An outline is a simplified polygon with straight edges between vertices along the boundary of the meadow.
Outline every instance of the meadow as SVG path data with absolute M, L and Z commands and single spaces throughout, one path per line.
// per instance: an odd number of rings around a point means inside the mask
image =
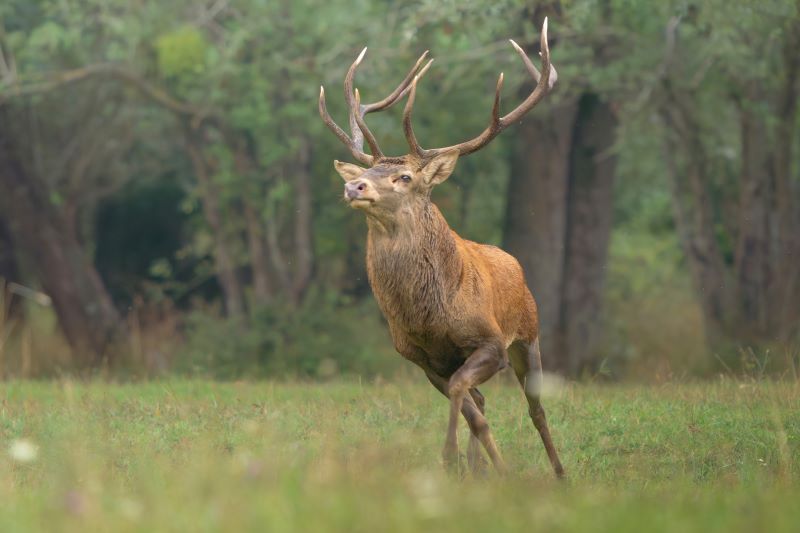
M 0 531 L 538 531 L 795 531 L 800 520 L 800 387 L 799 383 L 755 382 L 724 379 L 711 383 L 640 386 L 569 383 L 551 391 L 545 404 L 557 446 L 569 475 L 565 483 L 554 479 L 538 437 L 526 413 L 521 392 L 503 379 L 484 385 L 489 420 L 511 472 L 503 478 L 490 474 L 483 478 L 449 476 L 442 470 L 440 454 L 446 422 L 447 404 L 432 387 L 412 379 L 365 383 L 343 380 L 326 383 L 220 382 L 173 379 L 140 383 L 10 381 L 0 386 Z M 460 441 L 464 452 L 467 434 L 462 421 Z

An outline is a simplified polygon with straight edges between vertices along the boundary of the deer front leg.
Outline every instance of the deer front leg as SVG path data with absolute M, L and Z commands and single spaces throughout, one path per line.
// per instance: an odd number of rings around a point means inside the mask
M 492 341 L 478 348 L 451 377 L 448 383 L 448 396 L 451 402 L 451 406 L 447 434 L 443 452 L 443 459 L 446 467 L 451 470 L 458 465 L 458 447 L 457 436 L 458 416 L 461 411 L 466 396 L 469 390 L 486 381 L 500 370 L 506 366 L 505 350 L 500 342 Z M 502 474 L 505 470 L 505 465 L 501 457 L 485 417 L 478 411 L 470 424 L 471 428 L 485 448 L 496 470 Z
M 473 428 L 479 427 L 480 423 L 479 419 L 485 415 L 485 400 L 482 394 L 475 388 L 469 390 L 470 394 L 465 396 L 461 412 L 470 427 L 471 432 L 468 446 L 467 461 L 473 475 L 480 475 L 484 473 L 487 464 L 480 449 L 481 443 L 476 433 Z M 426 375 L 433 386 L 447 398 L 448 393 L 448 379 L 430 370 L 425 369 Z
M 473 476 L 481 476 L 485 475 L 488 464 L 481 449 L 482 444 L 476 434 L 472 429 L 476 424 L 472 422 L 476 417 L 465 417 L 470 426 L 471 432 L 467 453 L 467 461 Z M 472 388 L 469 392 L 469 396 L 465 396 L 465 407 L 470 397 L 474 402 L 481 416 L 486 417 L 485 403 L 485 399 L 477 388 Z

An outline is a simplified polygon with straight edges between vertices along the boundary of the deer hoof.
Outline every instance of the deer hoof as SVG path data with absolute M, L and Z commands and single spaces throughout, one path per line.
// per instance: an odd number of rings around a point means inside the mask
M 443 463 L 446 471 L 451 474 L 459 475 L 463 470 L 462 458 L 459 453 L 458 448 L 446 446 L 442 453 Z

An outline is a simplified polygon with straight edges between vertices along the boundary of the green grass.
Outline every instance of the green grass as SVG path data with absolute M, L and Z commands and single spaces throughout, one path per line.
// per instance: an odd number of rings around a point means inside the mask
M 796 384 L 725 382 L 651 387 L 570 385 L 545 401 L 551 427 L 570 479 L 564 483 L 555 481 L 518 389 L 497 382 L 484 386 L 491 426 L 512 473 L 504 478 L 454 480 L 443 473 L 440 458 L 448 406 L 442 397 L 421 381 L 374 384 L 336 382 L 328 384 L 218 383 L 199 381 L 168 381 L 125 385 L 65 382 L 12 382 L 0 385 L 0 531 L 389 531 L 563 531 L 791 531 L 800 523 L 800 387 Z M 38 458 L 29 462 L 16 461 L 7 449 L 21 438 L 39 445 Z M 462 420 L 461 445 L 465 449 L 466 435 Z

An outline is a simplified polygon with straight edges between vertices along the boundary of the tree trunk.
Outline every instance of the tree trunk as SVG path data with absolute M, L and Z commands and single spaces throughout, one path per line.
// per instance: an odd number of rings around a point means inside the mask
M 736 289 L 737 318 L 731 329 L 737 339 L 757 343 L 765 341 L 786 340 L 797 332 L 798 326 L 794 319 L 800 314 L 797 284 L 798 233 L 800 228 L 794 208 L 798 201 L 792 190 L 791 159 L 793 140 L 793 128 L 786 127 L 796 122 L 797 92 L 796 73 L 786 81 L 789 87 L 794 86 L 794 91 L 784 90 L 776 103 L 776 121 L 772 133 L 762 113 L 750 107 L 750 102 L 762 102 L 767 99 L 757 81 L 748 87 L 746 101 L 739 105 L 741 128 L 741 158 L 739 212 L 741 217 L 734 266 Z
M 311 149 L 307 140 L 303 140 L 297 154 L 297 165 L 293 174 L 295 185 L 294 254 L 294 272 L 291 295 L 294 303 L 299 303 L 305 293 L 312 278 L 314 263 L 312 227 L 312 210 L 311 165 Z
M 99 275 L 76 236 L 69 230 L 71 226 L 60 211 L 54 208 L 34 176 L 27 175 L 8 139 L 0 138 L 0 188 L 3 192 L 0 201 L 15 248 L 27 256 L 44 290 L 52 300 L 61 328 L 72 348 L 76 364 L 86 367 L 98 364 L 107 353 L 107 349 L 120 325 L 119 316 Z
M 604 324 L 601 317 L 607 258 L 613 215 L 613 185 L 617 158 L 611 153 L 617 124 L 615 116 L 607 103 L 600 101 L 596 95 L 584 94 L 580 100 L 572 141 L 567 202 L 566 208 L 565 251 L 564 269 L 561 288 L 561 311 L 556 341 L 561 343 L 559 351 L 568 362 L 567 373 L 575 375 L 585 368 L 592 368 L 599 360 L 597 352 Z
M 800 56 L 798 31 L 789 31 L 784 46 L 784 68 L 775 75 L 780 79 L 776 89 L 763 79 L 731 79 L 740 128 L 740 167 L 737 176 L 730 177 L 738 184 L 738 195 L 716 214 L 713 207 L 709 176 L 720 171 L 712 166 L 713 157 L 702 141 L 704 137 L 694 94 L 665 77 L 660 113 L 665 125 L 665 159 L 670 176 L 675 220 L 689 264 L 697 294 L 703 308 L 707 338 L 712 347 L 728 348 L 730 342 L 752 345 L 788 340 L 797 333 L 800 314 L 800 291 L 797 263 L 800 253 L 800 216 L 797 212 L 798 194 L 792 175 L 792 159 L 799 87 Z M 727 241 L 734 243 L 733 261 L 725 259 L 718 241 L 720 228 L 727 232 Z M 800 30 L 799 19 L 793 22 L 795 30 Z M 671 75 L 680 80 L 682 73 L 676 72 Z
M 749 103 L 761 100 L 753 87 L 747 101 L 740 106 L 741 150 L 741 167 L 739 181 L 739 222 L 736 226 L 739 232 L 734 261 L 736 315 L 735 321 L 739 324 L 737 335 L 740 339 L 762 338 L 771 334 L 770 330 L 779 326 L 769 308 L 775 303 L 772 299 L 771 288 L 775 280 L 773 239 L 774 215 L 774 193 L 770 170 L 770 156 L 767 140 L 767 129 L 762 119 L 753 110 L 748 109 Z
M 272 281 L 269 274 L 269 266 L 265 244 L 265 238 L 261 219 L 251 199 L 243 198 L 244 212 L 250 262 L 253 280 L 253 296 L 256 304 L 263 305 L 271 300 L 273 293 Z
M 567 369 L 566 361 L 560 361 L 565 355 L 556 352 L 557 344 L 555 338 L 558 331 L 561 312 L 561 293 L 565 247 L 568 162 L 577 104 L 568 103 L 544 109 L 544 113 L 537 113 L 525 118 L 518 133 L 507 196 L 506 220 L 504 234 L 504 247 L 519 260 L 525 273 L 527 282 L 537 302 L 539 312 L 540 334 L 544 364 L 551 369 Z
M 203 142 L 199 136 L 200 132 L 194 131 L 187 125 L 185 131 L 185 146 L 192 163 L 195 176 L 198 181 L 204 214 L 212 232 L 214 243 L 214 258 L 216 274 L 222 290 L 225 303 L 225 309 L 229 315 L 240 315 L 244 310 L 243 290 L 237 276 L 232 252 L 229 247 L 229 238 L 223 224 L 221 209 L 219 202 L 219 193 L 209 174 L 208 164 L 203 153 Z
M 778 321 L 783 325 L 780 334 L 784 341 L 796 336 L 800 333 L 800 270 L 797 266 L 800 262 L 800 180 L 793 179 L 793 172 L 800 170 L 793 154 L 797 129 L 798 100 L 800 100 L 800 17 L 796 17 L 791 25 L 783 51 L 783 60 L 785 71 L 777 101 L 777 114 L 778 122 L 776 126 L 774 167 L 779 233 L 781 237 L 779 252 L 778 278 L 782 281 L 775 298 L 780 302 Z
M 269 268 L 269 264 L 262 218 L 259 209 L 259 203 L 258 198 L 263 195 L 254 171 L 255 165 L 246 138 L 240 136 L 231 142 L 235 147 L 234 158 L 236 171 L 240 179 L 244 180 L 245 193 L 242 198 L 248 252 L 253 285 L 253 300 L 258 305 L 264 305 L 272 299 L 274 290 Z
M 545 353 L 543 362 L 547 368 L 563 373 L 574 374 L 595 362 L 602 324 L 598 317 L 602 302 L 606 259 L 612 219 L 612 189 L 616 161 L 608 152 L 613 144 L 616 121 L 609 107 L 594 95 L 584 94 L 579 100 L 567 102 L 525 119 L 514 156 L 508 194 L 505 247 L 521 261 L 529 285 L 539 306 L 541 342 Z
M 13 245 L 7 223 L 2 219 L 0 219 L 0 280 L 20 283 L 19 275 Z
M 715 220 L 712 208 L 711 195 L 705 178 L 708 174 L 710 166 L 701 141 L 701 129 L 676 95 L 670 94 L 668 101 L 660 113 L 670 131 L 665 132 L 664 158 L 670 183 L 673 215 L 683 250 L 687 258 L 694 288 L 699 297 L 704 317 L 704 328 L 707 342 L 714 345 L 725 337 L 726 324 L 730 321 L 732 303 L 729 292 L 729 277 L 724 259 L 715 235 Z
M 22 306 L 18 298 L 14 297 L 6 291 L 7 283 L 11 282 L 22 283 L 19 274 L 18 266 L 12 239 L 6 222 L 0 217 L 0 319 L 19 318 L 22 316 Z M 2 345 L 2 339 L 0 339 L 0 345 Z
M 766 122 L 744 102 L 740 108 L 741 165 L 738 176 L 739 197 L 722 213 L 736 213 L 737 223 L 722 225 L 731 228 L 728 238 L 735 243 L 733 262 L 726 262 L 716 236 L 720 220 L 714 215 L 707 177 L 712 173 L 710 158 L 699 139 L 699 126 L 691 119 L 694 114 L 689 107 L 679 113 L 662 111 L 667 127 L 675 131 L 666 132 L 666 160 L 671 181 L 674 216 L 698 297 L 703 308 L 707 341 L 713 347 L 724 346 L 731 341 L 750 345 L 787 339 L 797 331 L 796 318 L 800 309 L 800 301 L 795 283 L 797 266 L 786 264 L 786 258 L 798 257 L 797 236 L 800 226 L 791 210 L 796 201 L 790 191 L 787 198 L 781 198 L 776 154 Z M 669 105 L 674 109 L 680 107 L 673 102 Z

